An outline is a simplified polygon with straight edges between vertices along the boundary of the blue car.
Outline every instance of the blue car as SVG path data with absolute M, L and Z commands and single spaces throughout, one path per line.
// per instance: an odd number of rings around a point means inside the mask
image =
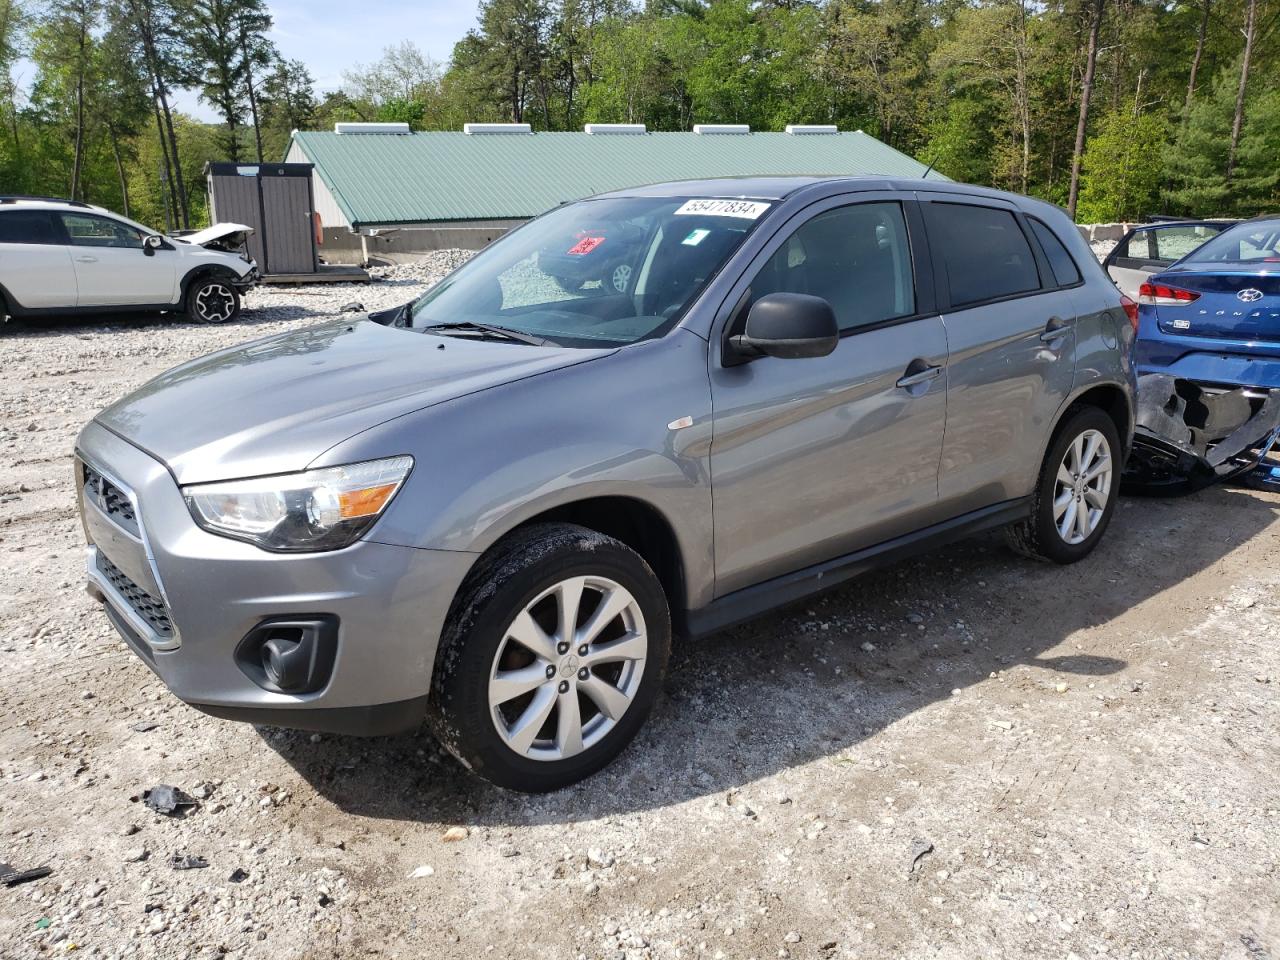
M 1251 388 L 1280 389 L 1280 218 L 1264 218 L 1241 222 L 1217 235 L 1141 285 L 1139 292 L 1139 320 L 1134 357 L 1138 374 L 1162 374 L 1199 383 Z

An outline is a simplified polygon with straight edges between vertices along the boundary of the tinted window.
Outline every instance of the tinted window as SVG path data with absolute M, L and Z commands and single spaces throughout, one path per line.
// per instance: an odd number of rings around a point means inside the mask
M 1049 227 L 1037 219 L 1030 218 L 1029 221 L 1040 245 L 1049 262 L 1055 279 L 1060 286 L 1068 286 L 1081 281 L 1081 276 L 1074 261 L 1065 247 Z
M 142 235 L 139 231 L 120 222 L 97 216 L 64 213 L 60 215 L 72 245 L 139 249 L 143 246 Z
M 804 224 L 780 247 L 752 281 L 751 294 L 753 301 L 769 293 L 788 292 L 818 296 L 830 302 L 842 331 L 915 313 L 914 281 L 907 233 L 901 204 L 892 202 L 859 204 L 827 211 Z
M 943 263 L 952 306 L 962 306 L 1033 291 L 1040 288 L 1040 281 L 1033 254 L 1026 238 L 1012 213 L 1004 210 L 956 203 L 934 202 L 925 205 L 929 216 L 930 246 Z
M 30 210 L 17 210 L 15 211 L 0 211 L 0 243 L 55 244 L 60 242 L 55 233 L 50 214 L 46 211 Z

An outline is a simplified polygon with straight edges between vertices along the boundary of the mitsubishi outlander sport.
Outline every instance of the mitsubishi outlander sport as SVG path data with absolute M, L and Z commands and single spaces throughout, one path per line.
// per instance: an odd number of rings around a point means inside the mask
M 577 781 L 609 763 L 636 734 L 659 693 L 672 638 L 715 631 L 925 547 L 1002 526 L 1019 552 L 1064 565 L 1088 556 L 1108 528 L 1133 427 L 1133 306 L 1117 291 L 1063 211 L 1039 201 L 979 188 L 931 181 L 810 177 L 689 181 L 626 190 L 559 207 L 495 242 L 423 296 L 397 309 L 293 332 L 222 351 L 168 371 L 101 413 L 78 436 L 76 470 L 88 547 L 88 587 L 129 645 L 181 699 L 212 715 L 286 727 L 367 734 L 410 730 L 426 719 L 444 745 L 475 773 L 507 788 L 544 792 Z M 596 267 L 574 270 L 573 257 L 593 257 Z

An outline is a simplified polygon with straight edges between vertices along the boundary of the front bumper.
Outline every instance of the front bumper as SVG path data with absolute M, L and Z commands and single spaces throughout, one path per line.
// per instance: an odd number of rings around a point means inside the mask
M 341 551 L 310 554 L 272 554 L 251 545 L 209 534 L 193 523 L 177 484 L 164 465 L 94 422 L 84 429 L 77 444 L 79 504 L 88 539 L 88 586 L 126 642 L 180 699 L 213 715 L 274 725 L 348 733 L 379 734 L 414 727 L 423 715 L 439 636 L 452 598 L 475 558 L 473 554 L 415 549 L 363 541 Z M 239 666 L 234 653 L 241 640 L 266 619 L 328 615 L 338 620 L 337 653 L 327 682 L 314 693 L 295 695 L 265 690 Z M 85 487 L 81 462 L 109 482 Z

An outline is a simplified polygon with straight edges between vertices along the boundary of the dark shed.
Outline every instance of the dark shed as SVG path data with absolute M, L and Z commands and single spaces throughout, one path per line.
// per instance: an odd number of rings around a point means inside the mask
M 211 223 L 232 222 L 253 227 L 255 232 L 248 241 L 249 249 L 265 279 L 282 275 L 315 274 L 319 269 L 312 189 L 312 163 L 244 164 L 212 161 L 205 168 L 209 192 Z

